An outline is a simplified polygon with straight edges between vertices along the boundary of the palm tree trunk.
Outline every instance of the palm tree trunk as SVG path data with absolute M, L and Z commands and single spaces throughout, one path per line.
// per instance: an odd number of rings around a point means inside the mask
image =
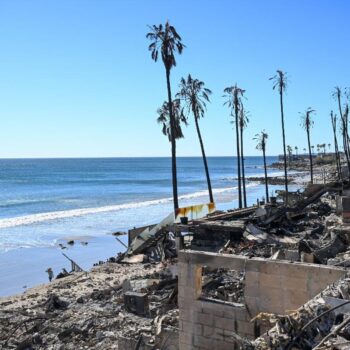
M 337 167 L 338 175 L 339 180 L 342 180 L 341 166 L 339 153 L 337 140 L 336 133 L 335 129 L 333 127 L 334 139 L 335 155 L 336 159 L 336 163 Z
M 247 206 L 246 191 L 245 175 L 244 160 L 243 135 L 243 129 L 240 125 L 240 138 L 241 148 L 240 146 L 241 156 L 242 174 L 243 195 L 244 208 L 248 207 Z
M 337 97 L 338 99 L 338 105 L 339 111 L 343 126 L 342 137 L 343 135 L 343 144 L 344 152 L 346 157 L 347 165 L 349 173 L 350 175 L 350 165 L 349 148 L 347 144 L 348 135 L 347 132 L 347 126 L 342 112 L 341 103 L 341 99 L 339 93 Z
M 285 135 L 284 120 L 283 101 L 283 93 L 281 90 L 280 95 L 280 103 L 281 113 L 282 129 L 283 143 L 284 159 L 284 163 L 285 183 L 285 203 L 287 206 L 288 202 L 288 185 L 287 166 L 286 148 L 285 141 Z
M 341 172 L 340 161 L 338 157 L 339 155 L 338 151 L 338 147 L 336 133 L 336 121 L 337 120 L 333 119 L 333 114 L 331 111 L 331 119 L 333 134 L 334 140 L 334 144 L 335 158 L 338 175 L 338 178 L 340 181 L 341 177 Z
M 350 151 L 349 142 L 348 125 L 348 114 L 347 114 L 345 115 L 344 116 L 345 126 L 346 142 L 347 152 L 349 161 L 348 165 L 349 173 L 350 175 Z
M 238 127 L 239 129 L 238 120 L 238 106 L 236 106 L 235 109 L 235 117 L 236 135 L 236 139 L 237 167 L 238 186 L 239 202 L 239 207 L 241 210 L 242 206 L 242 199 L 241 180 L 241 170 L 240 153 L 239 138 L 239 134 Z
M 346 127 L 346 123 L 343 116 L 342 115 L 342 120 L 343 128 L 342 132 L 343 140 L 343 147 L 346 158 L 347 164 L 347 166 L 350 174 L 350 158 L 347 143 L 347 136 Z
M 174 213 L 176 217 L 177 211 L 179 207 L 178 199 L 177 176 L 176 154 L 176 150 L 175 127 L 175 122 L 172 107 L 171 87 L 170 82 L 170 70 L 166 68 L 166 72 L 167 90 L 168 94 L 169 112 L 170 116 L 171 138 L 171 142 L 172 164 L 172 175 L 173 195 Z
M 311 184 L 313 184 L 313 164 L 311 150 L 310 133 L 310 131 L 308 127 L 307 130 L 307 136 L 308 142 L 309 154 L 310 168 L 310 172 Z
M 210 202 L 213 203 L 214 203 L 214 201 L 212 191 L 211 183 L 208 166 L 206 157 L 203 143 L 199 126 L 198 122 L 198 118 L 195 113 L 194 111 L 193 111 L 195 119 L 196 128 L 198 137 L 199 139 L 202 155 L 204 165 L 206 176 L 208 189 Z
M 269 198 L 268 185 L 267 170 L 266 159 L 265 148 L 265 144 L 263 147 L 263 157 L 264 165 L 265 181 L 265 185 L 266 197 L 266 201 L 269 202 Z

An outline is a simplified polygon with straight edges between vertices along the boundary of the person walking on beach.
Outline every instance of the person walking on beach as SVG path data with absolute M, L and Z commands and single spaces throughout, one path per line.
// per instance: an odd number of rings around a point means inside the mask
M 48 274 L 49 281 L 51 282 L 54 276 L 52 268 L 48 268 L 46 271 Z

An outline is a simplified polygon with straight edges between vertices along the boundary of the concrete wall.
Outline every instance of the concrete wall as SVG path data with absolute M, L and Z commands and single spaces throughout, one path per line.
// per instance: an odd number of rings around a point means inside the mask
M 250 321 L 253 317 L 262 312 L 285 314 L 289 310 L 296 309 L 320 292 L 329 284 L 334 282 L 346 274 L 344 269 L 330 266 L 271 260 L 258 258 L 249 258 L 233 255 L 219 255 L 214 253 L 187 251 L 180 251 L 179 256 L 179 294 L 178 298 L 180 315 L 179 338 L 180 350 L 195 349 L 230 349 L 234 349 L 233 333 L 253 339 L 265 331 L 260 329 L 258 324 Z M 202 266 L 207 266 L 211 268 L 218 268 L 223 267 L 239 271 L 245 271 L 246 275 L 244 292 L 245 298 L 245 305 L 239 304 L 205 301 L 200 299 L 201 291 Z

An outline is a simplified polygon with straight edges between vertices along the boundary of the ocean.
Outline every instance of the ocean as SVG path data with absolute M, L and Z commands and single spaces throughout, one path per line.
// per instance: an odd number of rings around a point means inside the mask
M 0 159 L 0 295 L 7 294 L 23 287 L 23 280 L 14 287 L 9 289 L 19 269 L 26 270 L 30 265 L 33 276 L 26 279 L 25 285 L 45 281 L 47 277 L 43 272 L 47 266 L 40 265 L 43 260 L 57 269 L 62 266 L 64 259 L 61 254 L 58 244 L 70 239 L 89 241 L 87 248 L 70 248 L 66 250 L 87 269 L 98 259 L 105 259 L 125 249 L 109 234 L 118 231 L 125 231 L 131 228 L 159 222 L 172 211 L 171 158 L 85 158 L 83 159 Z M 178 162 L 178 185 L 180 206 L 209 202 L 202 157 L 179 157 Z M 216 207 L 224 210 L 237 207 L 236 157 L 209 157 L 208 161 Z M 246 176 L 263 176 L 263 164 L 262 157 L 245 157 Z M 255 203 L 256 199 L 264 195 L 264 187 L 256 183 L 247 182 L 248 203 Z M 269 175 L 282 175 L 280 171 L 269 170 Z M 267 157 L 268 163 L 276 162 L 277 157 Z M 8 279 L 4 281 L 4 275 L 8 275 Z M 280 187 L 273 185 L 272 190 Z

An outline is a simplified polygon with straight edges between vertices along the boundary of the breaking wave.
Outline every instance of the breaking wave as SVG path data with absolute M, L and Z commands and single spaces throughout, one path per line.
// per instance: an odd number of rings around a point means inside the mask
M 99 207 L 85 208 L 73 209 L 61 211 L 54 211 L 9 218 L 0 219 L 0 229 L 24 225 L 29 225 L 43 222 L 51 220 L 63 219 L 68 218 L 101 213 L 133 209 L 164 204 L 172 202 L 172 197 L 138 202 L 124 203 L 126 204 L 111 205 Z M 188 200 L 208 195 L 208 191 L 205 190 L 179 196 L 179 200 Z M 220 194 L 236 190 L 238 187 L 228 187 L 224 188 L 213 189 L 213 194 Z M 250 184 L 246 187 L 251 187 L 258 186 L 258 184 Z

